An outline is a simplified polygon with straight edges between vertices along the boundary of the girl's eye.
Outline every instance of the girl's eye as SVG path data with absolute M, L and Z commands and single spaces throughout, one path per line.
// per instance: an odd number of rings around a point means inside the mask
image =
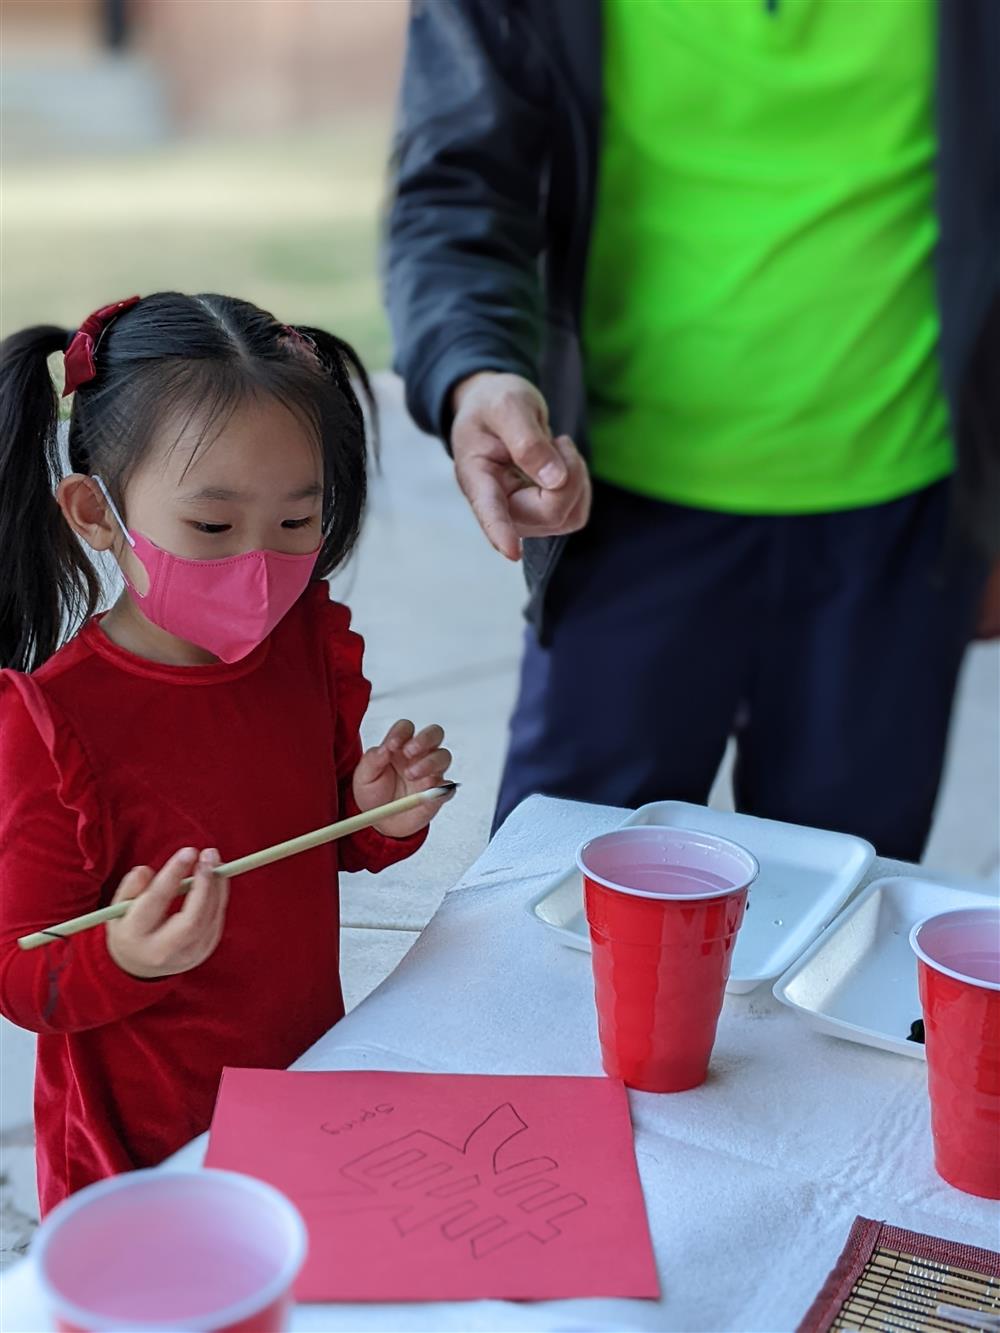
M 283 520 L 282 527 L 286 529 L 300 529 L 311 525 L 315 520 L 311 517 L 292 520 Z
M 192 525 L 196 530 L 208 534 L 217 534 L 225 532 L 229 530 L 232 525 L 226 524 L 213 524 L 198 522 L 193 522 Z

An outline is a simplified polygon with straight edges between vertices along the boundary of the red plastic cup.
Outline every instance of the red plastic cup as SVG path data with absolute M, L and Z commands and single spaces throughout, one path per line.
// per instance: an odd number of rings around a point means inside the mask
M 966 1193 L 1000 1200 L 1000 907 L 957 909 L 928 918 L 913 927 L 909 940 L 918 958 L 919 988 L 923 1012 L 935 1166 L 942 1179 Z
M 586 910 L 591 939 L 599 1035 L 605 1072 L 633 1088 L 653 1092 L 678 1092 L 699 1086 L 706 1078 L 736 939 L 744 915 L 749 887 L 760 870 L 751 853 L 724 838 L 673 828 L 636 826 L 591 839 L 579 849 L 577 861 L 584 878 Z
M 31 1251 L 58 1330 L 62 1333 L 277 1333 L 287 1329 L 292 1302 L 292 1286 L 306 1256 L 306 1227 L 299 1213 L 287 1198 L 265 1182 L 233 1172 L 213 1170 L 182 1172 L 143 1170 L 116 1176 L 81 1190 L 52 1211 L 40 1227 Z

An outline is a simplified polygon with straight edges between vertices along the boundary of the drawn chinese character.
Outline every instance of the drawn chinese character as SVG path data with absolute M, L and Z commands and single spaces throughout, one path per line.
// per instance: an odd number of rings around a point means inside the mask
M 424 1131 L 414 1131 L 358 1156 L 339 1169 L 345 1188 L 328 1197 L 340 1213 L 387 1209 L 400 1237 L 407 1237 L 422 1228 L 435 1225 L 446 1239 L 468 1245 L 472 1256 L 479 1259 L 512 1242 L 523 1239 L 545 1244 L 562 1235 L 561 1221 L 588 1205 L 584 1196 L 564 1190 L 554 1177 L 559 1163 L 546 1155 L 510 1162 L 509 1144 L 529 1128 L 510 1103 L 499 1106 L 458 1145 Z

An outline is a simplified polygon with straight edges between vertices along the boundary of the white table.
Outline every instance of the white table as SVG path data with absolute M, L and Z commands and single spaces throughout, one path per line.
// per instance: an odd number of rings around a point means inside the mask
M 819 1035 L 774 1001 L 766 985 L 750 995 L 727 997 L 708 1084 L 680 1095 L 630 1094 L 637 1154 L 663 1289 L 662 1301 L 576 1300 L 531 1305 L 497 1302 L 445 1305 L 298 1306 L 293 1330 L 685 1330 L 774 1333 L 794 1329 L 838 1256 L 856 1214 L 990 1248 L 1000 1245 L 1000 1206 L 950 1189 L 933 1172 L 923 1064 Z M 401 966 L 364 1003 L 311 1048 L 294 1067 L 313 1070 L 367 1068 L 418 1071 L 584 1075 L 600 1074 L 589 958 L 552 940 L 527 914 L 527 901 L 568 864 L 582 839 L 618 825 L 622 810 L 534 797 L 517 810 L 446 900 Z M 21 1263 L 0 1282 L 0 1327 L 8 1333 L 31 1333 L 48 1327 L 30 1263 Z M 166 1170 L 200 1165 L 206 1142 L 200 1138 L 164 1166 Z M 876 860 L 866 880 L 893 873 L 925 874 L 912 866 Z

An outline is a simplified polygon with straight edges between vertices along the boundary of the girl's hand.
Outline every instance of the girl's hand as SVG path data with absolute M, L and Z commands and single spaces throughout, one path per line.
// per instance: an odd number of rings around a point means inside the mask
M 413 722 L 401 719 L 392 726 L 381 743 L 363 755 L 353 775 L 353 795 L 359 810 L 363 812 L 405 796 L 439 785 L 452 761 L 451 752 L 440 747 L 445 734 L 440 726 L 432 725 L 415 734 Z M 374 826 L 386 836 L 401 839 L 411 836 L 427 825 L 441 807 L 442 802 L 428 801 L 413 809 L 391 817 Z
M 221 863 L 216 849 L 204 849 L 199 856 L 195 848 L 181 849 L 156 873 L 148 866 L 134 867 L 123 879 L 113 901 L 135 899 L 127 914 L 106 924 L 108 950 L 115 964 L 138 979 L 151 979 L 184 973 L 198 966 L 213 953 L 221 937 L 228 898 L 228 882 L 211 875 L 211 868 Z M 194 883 L 177 912 L 172 910 L 182 880 L 194 871 Z

